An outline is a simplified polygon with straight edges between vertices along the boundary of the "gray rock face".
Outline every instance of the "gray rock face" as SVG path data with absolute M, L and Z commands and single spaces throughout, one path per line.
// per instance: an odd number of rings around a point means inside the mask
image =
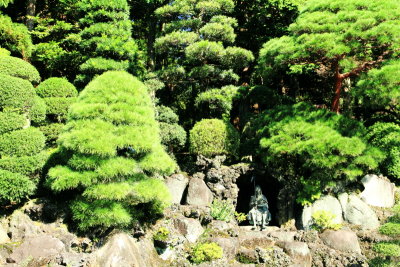
M 21 263 L 27 260 L 32 260 L 45 259 L 49 261 L 65 251 L 65 247 L 63 243 L 59 239 L 52 237 L 48 235 L 40 235 L 35 237 L 26 239 L 20 246 L 15 248 L 13 252 L 9 257 L 9 261 L 17 263 Z
M 279 241 L 289 242 L 293 242 L 294 240 L 295 235 L 296 237 L 296 232 L 294 231 L 276 231 L 269 233 L 269 235 L 270 237 Z
M 172 198 L 172 203 L 175 204 L 180 204 L 182 200 L 183 196 L 184 193 L 189 181 L 188 177 L 182 174 L 175 174 L 165 179 L 165 183 L 169 190 L 171 194 Z
M 345 193 L 339 196 L 340 203 L 342 206 L 344 217 L 345 220 L 351 224 L 360 225 L 364 230 L 371 229 L 377 229 L 379 226 L 379 222 L 377 216 L 373 210 L 364 202 L 355 195 L 349 195 Z
M 188 191 L 186 200 L 186 204 L 190 205 L 203 206 L 210 206 L 213 200 L 213 195 L 212 193 L 203 180 L 194 178 L 191 178 L 189 182 Z
M 156 266 L 160 263 L 153 261 L 157 259 L 157 256 L 152 254 L 157 253 L 155 251 L 151 251 L 147 248 L 144 249 L 135 239 L 128 235 L 124 233 L 120 233 L 111 237 L 103 247 L 96 252 L 94 256 L 94 260 L 91 266 L 114 267 L 129 267 L 136 266 L 134 267 L 149 266 L 149 267 Z M 148 258 L 151 254 L 152 255 L 153 263 L 146 260 L 143 255 L 144 255 Z
M 294 241 L 296 242 L 277 242 L 277 245 L 282 248 L 283 248 L 284 252 L 286 253 L 292 258 L 293 262 L 292 267 L 311 267 L 312 261 L 311 254 L 309 248 L 307 244 L 303 242 L 298 242 Z
M 38 235 L 42 232 L 40 228 L 33 223 L 29 216 L 25 214 L 18 210 L 11 215 L 9 225 L 8 233 L 10 236 L 12 241 L 19 241 L 29 237 Z
M 195 219 L 191 218 L 179 217 L 181 218 L 176 218 L 174 221 L 174 227 L 183 235 L 184 235 L 189 242 L 194 243 L 204 231 L 204 230 L 199 221 Z
M 0 223 L 0 244 L 2 244 L 10 242 L 10 240 L 7 234 L 7 232 L 1 225 Z
M 325 230 L 320 236 L 321 240 L 328 246 L 336 250 L 338 250 L 344 252 L 354 252 L 360 254 L 361 254 L 361 251 L 357 236 L 354 232 L 347 230 L 341 230 L 335 231 L 329 230 Z
M 394 183 L 392 183 L 386 178 L 382 176 L 372 175 L 366 175 L 361 181 L 366 189 L 362 192 L 360 196 L 363 201 L 370 205 L 380 207 L 392 207 L 395 203 L 395 192 L 396 188 Z
M 214 237 L 209 240 L 210 242 L 214 242 L 218 244 L 223 250 L 223 254 L 226 258 L 230 260 L 235 258 L 235 256 L 238 252 L 240 248 L 238 238 L 230 238 L 218 237 Z
M 329 195 L 327 195 L 322 197 L 318 200 L 314 202 L 311 206 L 307 207 L 304 208 L 301 217 L 301 225 L 300 225 L 304 230 L 308 230 L 311 228 L 312 222 L 312 214 L 317 211 L 323 210 L 331 213 L 336 216 L 333 220 L 333 222 L 338 224 L 343 222 L 342 213 L 342 207 L 340 203 L 337 198 L 334 197 Z

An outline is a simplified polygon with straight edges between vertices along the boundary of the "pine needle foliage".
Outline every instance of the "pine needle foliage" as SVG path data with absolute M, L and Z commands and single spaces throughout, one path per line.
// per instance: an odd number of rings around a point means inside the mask
M 68 190 L 80 192 L 71 206 L 73 217 L 82 231 L 94 228 L 126 227 L 136 220 L 140 219 L 140 213 L 137 208 L 141 203 L 151 204 L 152 212 L 160 213 L 169 201 L 169 194 L 162 180 L 151 177 L 155 174 L 170 174 L 176 168 L 176 164 L 163 149 L 160 140 L 159 129 L 155 117 L 152 103 L 145 86 L 137 79 L 125 72 L 117 71 L 110 71 L 99 76 L 86 86 L 78 98 L 77 102 L 71 106 L 67 124 L 58 141 L 61 149 L 70 151 L 71 155 L 65 165 L 58 165 L 49 170 L 47 183 L 56 194 Z

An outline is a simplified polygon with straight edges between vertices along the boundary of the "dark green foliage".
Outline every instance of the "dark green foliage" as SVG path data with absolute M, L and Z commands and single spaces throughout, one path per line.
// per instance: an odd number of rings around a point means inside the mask
M 0 14 L 0 43 L 14 54 L 20 55 L 25 59 L 30 58 L 32 51 L 33 47 L 31 37 L 26 26 L 22 24 L 17 23 L 13 23 L 10 17 Z
M 168 151 L 172 152 L 175 150 L 180 150 L 185 146 L 187 137 L 186 131 L 178 124 L 179 118 L 176 113 L 173 112 L 173 110 L 165 106 L 158 106 L 156 111 L 156 118 L 159 122 L 161 138 L 161 143 L 167 147 Z
M 41 83 L 35 88 L 36 92 L 39 96 L 43 98 L 52 97 L 75 97 L 79 94 L 78 93 L 74 85 L 70 83 L 67 79 L 63 78 L 59 78 L 53 77 L 55 78 L 50 78 L 46 80 Z
M 19 114 L 14 112 L 0 112 L 0 134 L 23 128 L 23 127 L 27 122 L 25 116 Z
M 302 103 L 291 106 L 279 106 L 274 109 L 262 113 L 258 119 L 261 126 L 256 132 L 262 137 L 260 143 L 260 154 L 269 172 L 283 182 L 296 183 L 299 190 L 295 193 L 298 202 L 304 205 L 310 203 L 319 198 L 324 190 L 334 189 L 337 183 L 348 183 L 355 180 L 364 174 L 377 168 L 383 157 L 382 152 L 368 145 L 363 138 L 365 131 L 364 127 L 357 122 L 342 116 L 322 110 L 318 110 Z
M 32 122 L 39 123 L 46 119 L 47 106 L 44 100 L 41 98 L 37 96 L 35 96 L 33 100 L 33 102 L 32 106 L 29 111 L 29 118 Z
M 203 117 L 210 118 L 225 118 L 229 119 L 232 106 L 233 99 L 237 93 L 238 87 L 234 86 L 226 86 L 219 89 L 213 89 L 202 93 L 198 95 L 195 101 L 195 105 Z
M 33 193 L 36 188 L 34 182 L 27 177 L 23 175 L 0 169 L 0 204 L 7 204 L 16 202 L 17 203 Z
M 31 156 L 11 157 L 5 157 L 0 160 L 0 169 L 7 170 L 15 173 L 19 173 L 25 175 L 30 175 L 35 174 L 39 172 L 46 162 L 48 155 L 44 152 Z
M 229 123 L 222 120 L 216 119 L 204 119 L 197 123 L 190 132 L 190 152 L 195 154 L 202 155 L 207 157 L 211 157 L 217 155 L 227 155 L 235 157 L 238 155 L 239 141 L 240 137 L 238 131 Z
M 37 70 L 29 63 L 19 58 L 8 56 L 3 56 L 1 57 L 0 58 L 0 73 L 3 74 L 27 80 L 30 82 L 37 84 L 40 80 L 40 76 Z
M 14 131 L 0 135 L 0 155 L 14 156 L 18 157 L 23 156 L 31 156 L 36 154 L 40 152 L 44 147 L 45 143 L 45 139 L 41 131 L 32 127 L 26 129 Z
M 52 115 L 57 115 L 62 117 L 66 115 L 68 111 L 69 106 L 75 102 L 77 98 L 73 97 L 64 98 L 62 97 L 47 97 L 49 98 L 44 98 L 47 108 L 47 114 Z
M 371 144 L 382 149 L 385 153 L 386 159 L 382 162 L 381 167 L 383 173 L 391 178 L 400 179 L 400 126 L 396 124 L 392 123 L 377 123 L 372 126 L 368 128 L 367 138 Z
M 58 141 L 62 150 L 66 150 L 72 153 L 66 165 L 59 165 L 50 169 L 47 183 L 53 191 L 58 192 L 77 188 L 82 194 L 71 206 L 74 219 L 82 230 L 93 228 L 126 227 L 136 220 L 143 218 L 138 215 L 148 216 L 149 212 L 160 213 L 169 200 L 168 193 L 165 186 L 161 180 L 150 178 L 146 176 L 158 173 L 170 174 L 177 166 L 163 149 L 160 142 L 159 130 L 154 114 L 152 102 L 145 86 L 138 80 L 125 72 L 112 71 L 104 73 L 91 82 L 81 93 L 76 103 L 70 107 L 69 120 Z M 142 203 L 148 203 L 151 210 L 147 209 L 143 214 L 138 208 Z
M 45 125 L 40 126 L 40 130 L 42 131 L 46 138 L 46 143 L 50 146 L 54 146 L 58 137 L 62 130 L 65 125 L 64 123 L 58 123 L 52 122 Z

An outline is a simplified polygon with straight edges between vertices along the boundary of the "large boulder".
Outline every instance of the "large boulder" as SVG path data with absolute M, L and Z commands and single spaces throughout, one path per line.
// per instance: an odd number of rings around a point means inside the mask
M 125 233 L 120 233 L 114 235 L 108 240 L 104 246 L 97 251 L 94 255 L 94 259 L 90 266 L 115 267 L 137 267 L 146 266 L 150 267 L 155 266 L 160 266 L 157 260 L 157 256 L 154 247 L 148 246 L 143 246 L 132 237 Z
M 336 231 L 330 230 L 325 230 L 320 236 L 321 240 L 325 243 L 324 244 L 336 250 L 338 250 L 344 252 L 354 252 L 359 254 L 362 252 L 361 251 L 358 239 L 356 234 L 353 232 L 349 230 L 340 230 Z
M 234 238 L 222 237 L 214 237 L 209 239 L 210 242 L 214 242 L 218 244 L 223 250 L 223 254 L 226 258 L 230 260 L 234 259 L 240 248 L 240 246 L 238 238 L 232 237 Z
M 182 174 L 175 174 L 171 176 L 167 178 L 166 177 L 165 183 L 171 194 L 172 198 L 172 203 L 175 204 L 181 204 L 184 193 L 189 181 L 188 177 Z
M 339 195 L 339 200 L 343 210 L 344 219 L 351 224 L 359 225 L 365 230 L 372 229 L 376 229 L 380 226 L 377 216 L 373 210 L 363 201 L 355 195 L 349 195 L 346 193 L 342 193 L 344 194 Z
M 361 199 L 370 205 L 380 207 L 392 207 L 395 203 L 395 193 L 396 187 L 394 183 L 392 183 L 386 178 L 382 176 L 372 175 L 366 175 L 361 181 L 365 187 L 364 191 L 360 195 Z
M 24 262 L 31 261 L 45 260 L 47 262 L 54 262 L 57 256 L 65 251 L 65 245 L 58 239 L 48 235 L 40 235 L 34 237 L 28 238 L 22 242 L 22 244 L 14 249 L 12 253 L 8 258 L 8 262 L 19 264 Z
M 295 242 L 277 242 L 277 245 L 283 249 L 285 253 L 286 253 L 290 256 L 293 261 L 293 262 L 294 263 L 289 266 L 296 267 L 311 267 L 312 263 L 312 259 L 310 251 L 308 245 L 306 244 L 307 243 L 294 241 Z
M 1 224 L 0 225 L 0 244 L 2 244 L 10 242 L 10 239 L 7 234 L 7 231 L 3 228 Z
M 242 227 L 241 226 L 239 237 L 239 241 L 241 246 L 244 247 L 248 249 L 254 249 L 258 247 L 261 248 L 267 248 L 272 247 L 275 243 L 274 239 L 269 235 L 270 231 L 253 231 L 249 229 Z
M 13 242 L 18 241 L 20 241 L 26 238 L 38 235 L 38 234 L 42 233 L 42 231 L 39 226 L 32 221 L 29 217 L 29 216 L 25 214 L 18 210 L 16 210 L 11 216 L 9 220 L 8 234 Z
M 191 218 L 179 217 L 180 218 L 175 218 L 174 222 L 174 226 L 181 234 L 185 236 L 188 241 L 192 243 L 195 243 L 201 234 L 203 234 L 204 230 L 199 221 L 195 219 Z
M 304 208 L 301 217 L 301 219 L 300 224 L 301 222 L 300 228 L 303 228 L 305 230 L 310 230 L 313 222 L 312 217 L 313 213 L 320 210 L 327 211 L 335 215 L 335 219 L 334 217 L 333 222 L 339 224 L 343 222 L 342 213 L 342 207 L 340 203 L 337 198 L 334 197 L 329 195 L 327 195 L 320 198 L 320 199 L 316 201 L 310 206 Z
M 192 178 L 189 182 L 188 191 L 186 199 L 186 204 L 190 205 L 201 206 L 210 206 L 213 200 L 213 195 L 211 191 L 202 179 Z

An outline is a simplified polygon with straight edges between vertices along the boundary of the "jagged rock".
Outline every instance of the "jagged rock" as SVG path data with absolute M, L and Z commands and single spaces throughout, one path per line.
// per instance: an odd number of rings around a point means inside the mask
M 258 248 L 257 247 L 256 252 L 258 256 L 258 263 L 259 263 L 263 264 L 261 266 L 275 267 L 292 266 L 293 262 L 293 261 L 290 256 L 285 253 L 283 249 L 279 247 L 274 246 L 267 249 Z
M 86 253 L 67 252 L 59 255 L 57 262 L 59 264 L 63 266 L 72 266 L 77 267 L 90 266 L 90 263 L 91 255 Z
M 328 246 L 336 250 L 338 250 L 344 252 L 350 252 L 361 253 L 360 245 L 356 234 L 353 232 L 349 230 L 340 230 L 336 231 L 330 230 L 325 230 L 320 236 L 321 240 Z
M 269 235 L 269 231 L 255 231 L 244 229 L 241 226 L 241 230 L 239 236 L 239 241 L 241 246 L 251 249 L 255 249 L 256 247 L 265 248 L 273 246 L 275 242 Z
M 10 239 L 7 234 L 7 231 L 3 228 L 1 224 L 0 225 L 0 244 L 2 244 L 10 242 Z
M 294 263 L 289 266 L 296 267 L 311 267 L 312 260 L 309 248 L 307 244 L 303 242 L 296 242 L 298 241 L 290 242 L 283 242 L 279 241 L 281 242 L 277 242 L 277 245 L 283 249 L 285 253 L 286 253 L 290 256 Z
M 46 260 L 46 262 L 54 262 L 57 256 L 65 251 L 65 247 L 63 243 L 58 239 L 48 235 L 38 235 L 40 236 L 31 237 L 24 240 L 21 245 L 15 248 L 10 256 L 9 255 L 8 261 L 14 263 L 20 263 L 25 262 L 28 260 Z
M 90 266 L 115 267 L 129 267 L 135 266 L 157 267 L 161 265 L 156 254 L 155 249 L 148 244 L 144 245 L 137 241 L 132 237 L 125 233 L 120 233 L 114 235 L 107 241 L 105 245 L 101 248 L 94 254 L 94 259 Z
M 279 241 L 292 242 L 294 241 L 294 237 L 296 236 L 296 232 L 292 231 L 275 231 L 270 233 L 267 235 L 275 240 Z
M 210 206 L 213 200 L 213 195 L 212 193 L 203 180 L 194 178 L 191 178 L 189 182 L 188 191 L 186 199 L 186 204 L 190 205 L 203 206 Z
M 38 234 L 42 233 L 42 231 L 39 226 L 35 225 L 33 221 L 29 218 L 29 216 L 25 214 L 18 210 L 16 210 L 11 216 L 9 220 L 9 223 L 8 234 L 11 238 L 12 241 L 20 241 L 26 238 L 38 235 Z
M 317 211 L 324 210 L 322 211 L 327 211 L 335 215 L 335 219 L 334 217 L 333 222 L 339 224 L 343 222 L 342 215 L 342 208 L 341 204 L 338 200 L 338 199 L 332 196 L 328 195 L 325 196 L 321 197 L 320 199 L 316 201 L 310 206 L 304 208 L 301 217 L 301 227 L 306 230 L 310 229 L 313 222 L 312 218 L 312 214 Z
M 176 218 L 174 221 L 174 227 L 183 235 L 184 235 L 189 242 L 194 243 L 204 231 L 204 230 L 199 221 L 195 219 L 190 218 L 180 217 L 181 218 Z
M 377 217 L 374 211 L 364 202 L 355 195 L 349 195 L 346 193 L 344 193 L 339 196 L 340 203 L 342 207 L 344 219 L 351 224 L 360 225 L 364 229 L 377 229 L 379 226 L 379 222 Z
M 392 183 L 386 178 L 382 176 L 372 175 L 366 175 L 361 181 L 365 187 L 364 191 L 360 195 L 361 199 L 370 205 L 380 207 L 392 207 L 395 203 L 395 192 L 396 188 L 394 183 Z
M 209 239 L 210 242 L 214 242 L 218 244 L 223 250 L 223 256 L 230 260 L 233 259 L 239 250 L 240 246 L 238 238 L 230 238 L 218 237 L 214 237 Z
M 313 263 L 312 261 L 313 267 L 334 267 L 332 266 L 339 267 L 368 267 L 368 261 L 366 257 L 357 253 L 343 252 L 338 251 L 331 248 L 323 244 L 317 243 L 308 243 L 311 252 Z
M 171 176 L 166 178 L 165 183 L 169 190 L 171 194 L 172 198 L 172 203 L 175 204 L 180 204 L 182 200 L 185 190 L 189 182 L 189 178 L 182 174 L 175 174 Z

